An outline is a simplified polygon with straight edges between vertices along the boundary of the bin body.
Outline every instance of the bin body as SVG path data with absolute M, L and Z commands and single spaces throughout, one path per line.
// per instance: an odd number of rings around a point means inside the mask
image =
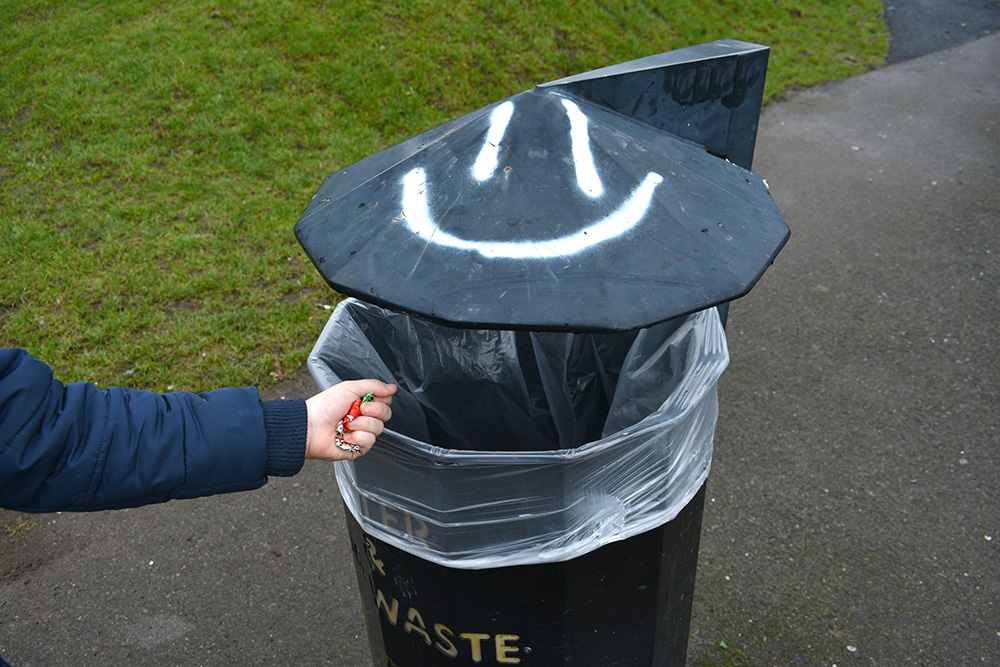
M 348 511 L 347 519 L 374 663 L 380 667 L 433 667 L 518 664 L 552 667 L 683 666 L 685 661 L 704 498 L 704 486 L 673 520 L 649 531 L 565 562 L 471 570 L 450 568 L 417 557 L 366 534 Z

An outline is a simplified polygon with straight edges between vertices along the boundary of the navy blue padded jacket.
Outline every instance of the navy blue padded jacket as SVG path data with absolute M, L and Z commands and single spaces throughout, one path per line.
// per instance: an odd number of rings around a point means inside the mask
M 256 388 L 226 388 L 200 394 L 177 392 L 164 394 L 123 388 L 100 389 L 82 382 L 65 385 L 54 379 L 49 367 L 18 348 L 1 348 L 0 353 L 0 507 L 33 512 L 114 509 L 261 487 L 269 475 L 293 476 L 304 462 L 307 422 L 304 400 L 262 402 Z

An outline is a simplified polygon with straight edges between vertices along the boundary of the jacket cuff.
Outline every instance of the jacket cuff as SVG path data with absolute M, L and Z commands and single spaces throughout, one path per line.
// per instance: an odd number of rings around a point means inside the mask
M 291 476 L 301 471 L 305 458 L 308 422 L 306 405 L 303 399 L 279 400 L 262 402 L 266 439 L 267 462 L 265 472 L 266 476 Z

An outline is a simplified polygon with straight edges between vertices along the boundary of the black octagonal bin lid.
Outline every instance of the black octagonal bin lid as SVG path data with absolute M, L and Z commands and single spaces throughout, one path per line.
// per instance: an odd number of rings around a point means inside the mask
M 458 118 L 340 170 L 326 178 L 296 225 L 296 236 L 329 285 L 338 291 L 384 307 L 459 327 L 569 331 L 623 331 L 645 326 L 736 299 L 750 290 L 785 242 L 790 232 L 760 176 L 721 156 L 727 153 L 748 167 L 756 132 L 767 48 L 726 40 L 627 63 L 537 87 Z

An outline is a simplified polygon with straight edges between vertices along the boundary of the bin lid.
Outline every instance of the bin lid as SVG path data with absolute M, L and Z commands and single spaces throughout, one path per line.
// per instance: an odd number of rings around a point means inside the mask
M 751 289 L 788 238 L 789 231 L 762 178 L 695 143 L 570 92 L 571 88 L 549 84 L 525 91 L 451 121 L 328 175 L 294 228 L 299 241 L 328 284 L 337 291 L 383 307 L 458 327 L 568 331 L 623 331 L 642 327 L 739 298 Z M 614 69 L 629 72 L 627 64 Z

